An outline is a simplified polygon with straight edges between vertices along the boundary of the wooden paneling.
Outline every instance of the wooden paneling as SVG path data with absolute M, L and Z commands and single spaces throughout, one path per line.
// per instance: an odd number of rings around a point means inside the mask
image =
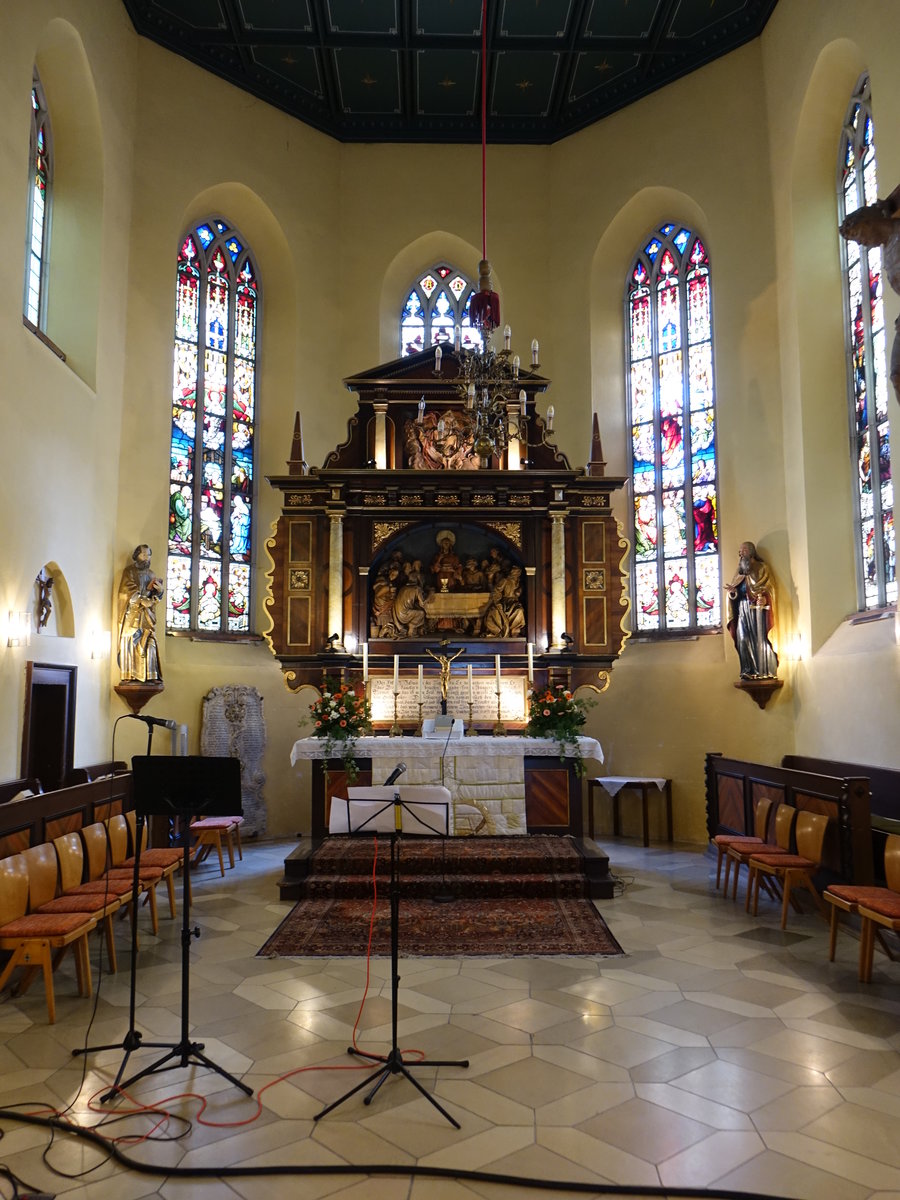
M 311 596 L 291 596 L 288 601 L 288 612 L 287 645 L 292 648 L 307 648 L 311 646 Z
M 291 519 L 289 527 L 289 537 L 288 558 L 289 564 L 310 564 L 312 556 L 312 524 L 311 520 Z
M 583 641 L 585 646 L 606 646 L 608 639 L 606 598 L 601 596 L 584 596 L 583 601 Z
M 581 556 L 583 565 L 606 563 L 606 521 L 586 520 L 581 522 L 582 544 L 582 552 Z

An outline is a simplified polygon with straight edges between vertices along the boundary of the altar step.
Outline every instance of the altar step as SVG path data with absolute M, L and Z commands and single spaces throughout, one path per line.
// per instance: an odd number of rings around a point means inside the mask
M 610 898 L 614 893 L 608 858 L 592 841 L 579 838 L 536 835 L 519 837 L 427 839 L 403 839 L 400 849 L 401 894 L 411 897 L 449 896 L 454 898 L 527 897 L 571 897 Z M 285 872 L 279 886 L 281 899 L 356 897 L 372 894 L 373 839 L 330 837 L 318 842 L 304 839 L 285 861 Z M 389 872 L 389 838 L 379 840 L 379 856 L 376 877 L 379 888 L 386 892 Z

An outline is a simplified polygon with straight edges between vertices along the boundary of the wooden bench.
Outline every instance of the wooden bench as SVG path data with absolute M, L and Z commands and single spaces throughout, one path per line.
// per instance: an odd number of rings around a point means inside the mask
M 707 830 L 711 840 L 718 833 L 753 835 L 755 810 L 761 798 L 769 798 L 774 804 L 787 803 L 802 811 L 826 814 L 830 819 L 820 875 L 816 877 L 820 885 L 836 881 L 866 885 L 873 883 L 873 861 L 869 779 L 863 776 L 833 775 L 782 766 L 773 766 L 728 758 L 719 753 L 707 753 L 706 758 L 706 788 Z
M 116 813 L 127 811 L 132 807 L 131 773 L 130 772 L 40 793 L 18 800 L 10 798 L 23 788 L 13 789 L 14 785 L 36 781 L 18 780 L 0 784 L 0 798 L 8 794 L 6 802 L 0 801 L 0 859 L 32 846 L 51 841 L 62 834 L 73 832 Z
M 665 799 L 667 826 L 667 841 L 673 843 L 673 817 L 671 779 L 651 777 L 617 777 L 609 776 L 588 778 L 588 802 L 589 836 L 594 839 L 594 810 L 595 788 L 600 787 L 611 797 L 613 808 L 613 831 L 615 836 L 620 836 L 620 792 L 629 790 L 641 794 L 643 845 L 649 848 L 649 792 L 656 787 L 663 793 Z

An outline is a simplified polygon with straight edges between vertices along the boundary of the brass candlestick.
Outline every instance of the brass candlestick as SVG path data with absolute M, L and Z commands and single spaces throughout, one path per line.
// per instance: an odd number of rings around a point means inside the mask
M 402 736 L 402 729 L 399 723 L 398 716 L 398 703 L 399 693 L 394 691 L 394 719 L 389 731 L 389 737 Z
M 418 726 L 416 732 L 416 736 L 423 737 L 423 701 L 419 700 L 418 705 L 419 714 L 418 719 Z
M 494 736 L 506 736 L 507 732 L 505 725 L 501 722 L 501 690 L 498 688 L 496 693 L 497 697 L 497 720 L 492 731 Z
M 477 736 L 477 731 L 474 730 L 473 725 L 473 709 L 474 705 L 472 700 L 468 700 L 468 707 L 469 712 L 468 723 L 468 727 L 465 732 L 465 736 Z

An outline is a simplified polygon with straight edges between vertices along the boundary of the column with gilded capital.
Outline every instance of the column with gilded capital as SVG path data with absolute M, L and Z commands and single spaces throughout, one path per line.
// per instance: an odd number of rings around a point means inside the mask
M 343 517 L 341 513 L 330 513 L 330 520 L 328 590 L 328 625 L 326 636 L 338 633 L 339 643 L 343 643 Z
M 551 530 L 551 628 L 550 649 L 561 649 L 565 646 L 561 634 L 565 631 L 566 611 L 565 594 L 565 519 L 569 510 L 551 512 L 552 525 Z

